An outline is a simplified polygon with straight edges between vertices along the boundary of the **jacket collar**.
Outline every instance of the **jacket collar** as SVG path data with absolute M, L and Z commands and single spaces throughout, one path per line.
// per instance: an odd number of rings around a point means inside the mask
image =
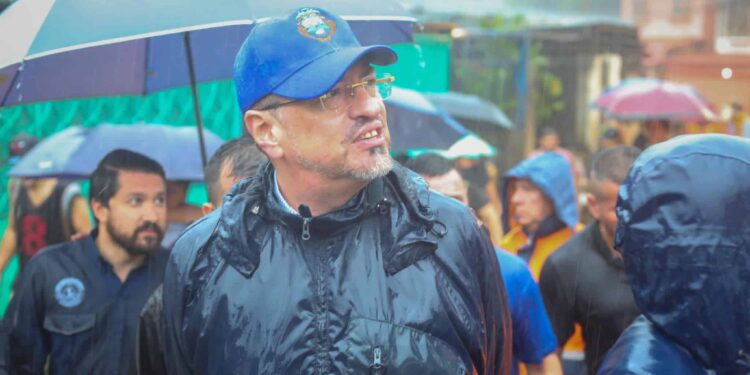
M 265 236 L 270 227 L 265 221 L 279 222 L 293 232 L 302 235 L 306 219 L 313 240 L 345 231 L 368 215 L 377 215 L 390 219 L 391 231 L 381 231 L 383 236 L 394 236 L 383 243 L 394 245 L 384 247 L 384 268 L 388 274 L 393 274 L 435 251 L 438 239 L 444 236 L 447 231 L 445 225 L 436 220 L 435 215 L 429 208 L 429 190 L 425 182 L 410 171 L 396 163 L 388 175 L 374 180 L 338 210 L 313 218 L 307 218 L 288 212 L 274 196 L 273 166 L 268 162 L 261 167 L 256 175 L 238 183 L 224 199 L 221 214 L 207 246 L 213 246 L 227 262 L 245 276 L 250 277 L 259 264 L 261 247 L 259 240 Z M 399 207 L 407 212 L 407 219 L 402 219 L 395 211 Z

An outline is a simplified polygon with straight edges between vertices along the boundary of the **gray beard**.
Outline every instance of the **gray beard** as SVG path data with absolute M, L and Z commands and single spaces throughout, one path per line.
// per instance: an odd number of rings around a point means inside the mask
M 385 147 L 380 147 L 371 150 L 371 153 L 377 155 L 374 165 L 369 168 L 350 168 L 342 165 L 330 166 L 321 165 L 307 159 L 299 153 L 295 151 L 295 160 L 304 168 L 322 175 L 330 179 L 342 179 L 346 178 L 364 181 L 370 181 L 386 175 L 392 169 L 393 161 L 390 155 Z

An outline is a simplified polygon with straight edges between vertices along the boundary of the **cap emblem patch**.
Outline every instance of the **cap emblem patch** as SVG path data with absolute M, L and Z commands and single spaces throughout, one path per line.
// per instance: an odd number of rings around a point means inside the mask
M 334 22 L 324 17 L 317 9 L 309 8 L 302 8 L 297 12 L 296 19 L 298 31 L 301 35 L 323 42 L 330 40 L 336 30 L 336 26 Z

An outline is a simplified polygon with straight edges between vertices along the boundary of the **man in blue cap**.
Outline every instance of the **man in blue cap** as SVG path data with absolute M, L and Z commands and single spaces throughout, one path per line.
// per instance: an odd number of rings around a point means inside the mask
M 246 128 L 269 160 L 253 178 L 239 182 L 225 198 L 223 207 L 193 225 L 175 244 L 164 282 L 164 326 L 166 370 L 171 374 L 231 374 L 235 373 L 304 374 L 508 374 L 511 347 L 509 321 L 505 291 L 491 244 L 465 206 L 443 196 L 431 195 L 423 180 L 392 161 L 388 149 L 390 141 L 383 102 L 393 78 L 376 76 L 371 65 L 387 65 L 396 61 L 396 55 L 388 46 L 361 46 L 344 20 L 320 8 L 301 8 L 284 18 L 257 24 L 238 53 L 235 64 L 235 85 Z

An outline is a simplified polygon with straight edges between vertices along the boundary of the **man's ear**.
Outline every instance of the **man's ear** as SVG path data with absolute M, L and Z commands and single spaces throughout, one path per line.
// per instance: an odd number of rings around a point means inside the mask
M 107 222 L 108 215 L 109 211 L 109 208 L 96 199 L 92 199 L 90 204 L 92 213 L 99 223 L 103 223 Z
M 215 210 L 213 203 L 207 202 L 203 204 L 201 208 L 204 216 L 209 214 L 210 213 Z
M 594 195 L 590 193 L 587 193 L 586 196 L 587 208 L 589 212 L 593 218 L 598 220 L 600 215 L 599 214 L 599 204 Z
M 263 111 L 249 110 L 245 112 L 243 117 L 245 128 L 255 141 L 258 147 L 271 159 L 277 159 L 283 157 L 283 150 L 279 145 L 279 141 L 282 131 L 280 121 L 272 115 L 270 111 Z

